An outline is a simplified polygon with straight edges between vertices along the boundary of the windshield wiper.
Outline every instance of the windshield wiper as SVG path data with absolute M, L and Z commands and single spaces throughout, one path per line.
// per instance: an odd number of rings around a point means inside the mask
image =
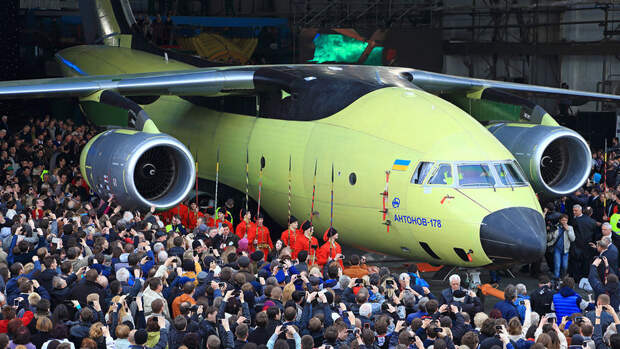
M 494 179 L 491 178 L 487 170 L 486 171 L 484 167 L 481 163 L 480 166 L 485 175 L 486 175 L 488 179 L 492 179 L 493 181 L 492 185 L 494 190 L 494 192 L 496 192 L 495 183 Z M 487 182 L 488 184 L 488 181 Z

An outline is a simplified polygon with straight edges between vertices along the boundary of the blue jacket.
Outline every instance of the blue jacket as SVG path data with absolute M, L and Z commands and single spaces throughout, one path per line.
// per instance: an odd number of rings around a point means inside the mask
M 556 315 L 556 320 L 558 324 L 560 324 L 564 316 L 570 316 L 574 313 L 580 313 L 581 311 L 579 305 L 582 299 L 572 288 L 566 287 L 562 287 L 558 293 L 554 294 L 553 299 L 553 305 Z
M 508 321 L 514 317 L 515 317 L 519 318 L 519 314 L 517 308 L 512 302 L 504 300 L 499 302 L 495 304 L 494 309 L 497 309 L 501 311 L 502 315 L 502 317 Z

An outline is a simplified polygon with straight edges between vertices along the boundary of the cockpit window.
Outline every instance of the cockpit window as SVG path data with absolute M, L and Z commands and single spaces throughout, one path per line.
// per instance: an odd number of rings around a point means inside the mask
M 453 179 L 451 171 L 451 164 L 441 164 L 435 172 L 431 179 L 429 180 L 428 184 L 445 185 L 453 185 Z
M 422 184 L 428 173 L 432 167 L 433 163 L 431 162 L 420 162 L 416 168 L 411 179 L 411 184 Z
M 514 163 L 503 163 L 501 164 L 495 164 L 495 168 L 498 174 L 503 185 L 523 185 L 527 183 L 523 178 L 520 172 Z
M 486 164 L 467 164 L 465 165 L 458 165 L 459 183 L 460 186 L 469 187 L 489 187 L 495 185 L 495 180 L 490 172 L 489 166 Z

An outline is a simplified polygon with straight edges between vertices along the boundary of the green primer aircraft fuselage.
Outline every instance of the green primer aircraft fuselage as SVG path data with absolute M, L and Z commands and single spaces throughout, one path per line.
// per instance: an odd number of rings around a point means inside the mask
M 315 211 L 320 213 L 314 220 L 317 235 L 322 236 L 330 221 L 330 197 L 331 165 L 335 168 L 334 197 L 334 226 L 338 229 L 341 242 L 362 249 L 430 263 L 473 267 L 489 265 L 494 262 L 528 261 L 541 256 L 540 232 L 527 224 L 543 219 L 537 198 L 529 185 L 502 185 L 498 182 L 495 187 L 470 187 L 459 185 L 456 165 L 463 163 L 494 165 L 514 161 L 513 155 L 475 119 L 449 102 L 422 90 L 397 87 L 386 87 L 368 93 L 333 115 L 313 121 L 293 121 L 231 114 L 197 106 L 177 96 L 161 96 L 157 101 L 143 106 L 160 130 L 191 146 L 192 154 L 198 154 L 199 178 L 214 180 L 217 147 L 221 148 L 219 181 L 240 191 L 245 191 L 246 149 L 249 149 L 250 196 L 257 199 L 260 158 L 265 157 L 261 205 L 273 218 L 282 223 L 286 223 L 288 207 L 288 175 L 289 155 L 292 159 L 292 213 L 302 220 L 310 215 L 314 165 L 318 161 Z M 195 69 L 190 65 L 129 48 L 105 46 L 78 46 L 61 51 L 58 55 L 65 76 L 103 75 Z M 127 126 L 126 114 L 86 98 L 81 103 L 88 117 L 97 124 Z M 499 240 L 487 242 L 486 249 L 481 241 L 481 228 L 490 225 L 484 220 L 493 214 L 493 222 L 503 221 L 501 229 L 491 229 Z M 453 178 L 436 185 L 427 183 L 441 163 L 450 165 Z M 411 184 L 413 172 L 421 161 L 434 163 L 423 184 Z M 383 195 L 387 170 L 391 171 L 386 202 L 389 233 L 383 217 Z M 411 161 L 409 165 L 392 170 L 395 160 Z M 349 179 L 352 173 L 357 177 L 353 185 Z M 498 245 L 502 251 L 492 251 Z

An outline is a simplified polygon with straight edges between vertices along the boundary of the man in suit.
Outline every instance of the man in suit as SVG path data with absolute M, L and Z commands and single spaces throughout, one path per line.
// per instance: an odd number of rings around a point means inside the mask
M 596 243 L 596 247 L 599 257 L 605 261 L 603 268 L 599 268 L 599 275 L 601 278 L 603 280 L 607 274 L 618 274 L 618 250 L 612 242 L 610 237 L 604 236 Z M 607 272 L 604 270 L 607 269 Z
M 569 265 L 569 270 L 572 270 L 572 274 L 577 281 L 584 277 L 587 277 L 589 265 L 594 253 L 590 247 L 595 240 L 595 234 L 598 229 L 596 222 L 590 217 L 584 214 L 583 213 L 581 205 L 577 204 L 573 206 L 573 220 L 572 225 L 575 235 L 575 239 L 571 253 L 571 265 Z

